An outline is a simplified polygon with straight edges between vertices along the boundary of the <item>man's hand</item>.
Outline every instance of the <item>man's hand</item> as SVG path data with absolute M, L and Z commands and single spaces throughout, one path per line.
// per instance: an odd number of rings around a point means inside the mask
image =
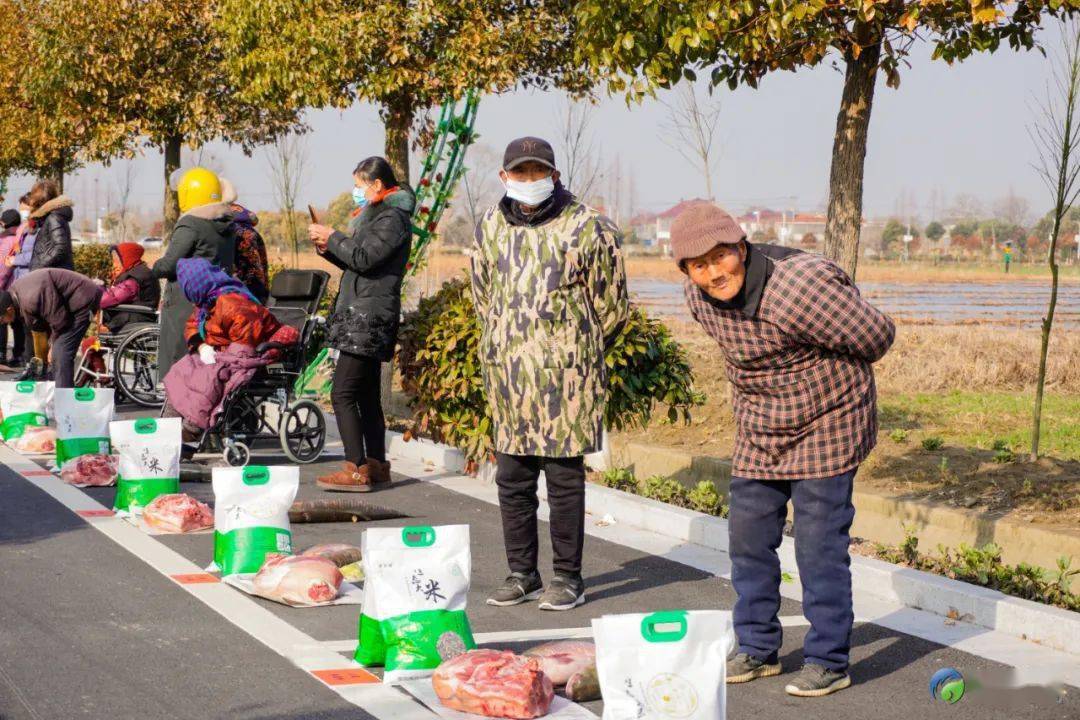
M 326 251 L 328 245 L 328 241 L 335 229 L 328 226 L 313 223 L 309 225 L 309 237 L 318 252 L 322 253 Z
M 8 267 L 13 267 L 14 263 L 14 256 L 10 255 L 4 259 L 4 264 Z

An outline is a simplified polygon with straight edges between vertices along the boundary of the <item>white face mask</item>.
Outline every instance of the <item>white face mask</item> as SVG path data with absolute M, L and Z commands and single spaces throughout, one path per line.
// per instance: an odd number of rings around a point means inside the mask
M 549 176 L 540 180 L 529 182 L 524 182 L 507 179 L 504 184 L 507 196 L 527 206 L 536 206 L 540 204 L 552 195 L 554 191 L 554 179 Z
M 20 217 L 24 223 L 29 219 L 30 215 L 30 210 L 19 210 Z

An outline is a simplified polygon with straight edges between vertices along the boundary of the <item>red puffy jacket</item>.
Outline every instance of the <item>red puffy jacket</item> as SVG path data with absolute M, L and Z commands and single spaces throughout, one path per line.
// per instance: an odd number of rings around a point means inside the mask
M 205 338 L 199 337 L 198 310 L 193 311 L 186 324 L 185 337 L 189 347 L 193 349 L 203 342 L 218 350 L 222 350 L 235 342 L 254 348 L 265 342 L 276 342 L 286 346 L 299 342 L 299 334 L 295 328 L 280 323 L 267 308 L 238 293 L 231 293 L 218 297 L 205 323 Z

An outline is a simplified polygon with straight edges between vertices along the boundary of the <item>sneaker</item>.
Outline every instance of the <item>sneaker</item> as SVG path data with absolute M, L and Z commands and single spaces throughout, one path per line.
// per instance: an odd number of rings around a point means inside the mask
M 538 598 L 544 590 L 539 574 L 535 572 L 527 574 L 515 572 L 508 576 L 502 585 L 495 590 L 487 600 L 488 605 L 501 607 L 517 605 Z
M 556 575 L 545 590 L 540 600 L 539 609 L 544 610 L 562 611 L 569 610 L 585 603 L 584 583 L 581 579 L 565 575 Z
M 797 677 L 785 687 L 785 691 L 790 695 L 802 697 L 818 697 L 827 695 L 850 686 L 851 682 L 850 676 L 845 672 L 834 671 L 814 663 L 806 663 Z
M 726 672 L 726 683 L 731 684 L 745 683 L 758 678 L 775 676 L 781 674 L 781 665 L 777 662 L 769 663 L 754 657 L 746 653 L 737 653 L 734 658 L 727 661 Z

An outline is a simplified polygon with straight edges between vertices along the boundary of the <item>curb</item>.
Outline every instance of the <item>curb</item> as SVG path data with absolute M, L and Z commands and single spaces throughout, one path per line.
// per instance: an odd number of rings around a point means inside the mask
M 860 591 L 883 601 L 925 611 L 957 621 L 962 621 L 1072 654 L 1080 652 L 1080 613 L 1009 596 L 997 591 L 858 555 L 851 555 L 852 582 Z M 619 523 L 721 552 L 728 553 L 728 524 L 726 520 L 588 482 L 586 486 L 586 506 L 602 509 Z M 388 446 L 399 457 L 442 466 L 452 472 L 460 472 L 465 464 L 464 456 L 456 449 L 425 440 L 403 441 L 400 433 L 387 432 Z M 782 567 L 793 572 L 797 570 L 793 539 L 785 536 L 778 552 Z

